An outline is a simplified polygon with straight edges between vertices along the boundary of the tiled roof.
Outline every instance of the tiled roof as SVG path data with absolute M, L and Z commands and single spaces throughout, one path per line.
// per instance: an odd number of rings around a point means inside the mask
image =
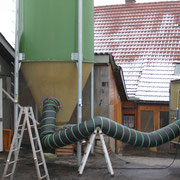
M 138 99 L 144 101 L 169 101 L 169 86 L 170 80 L 178 78 L 180 77 L 174 74 L 175 66 L 175 62 L 180 62 L 180 1 L 174 1 L 170 2 L 164 2 L 118 5 L 95 7 L 95 53 L 112 53 L 113 56 L 117 65 L 122 67 L 126 86 L 127 94 L 130 99 Z

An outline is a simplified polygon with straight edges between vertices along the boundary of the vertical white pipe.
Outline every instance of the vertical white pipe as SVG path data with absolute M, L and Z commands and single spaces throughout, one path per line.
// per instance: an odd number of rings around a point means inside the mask
M 82 26 L 83 20 L 83 0 L 78 0 L 78 102 L 77 115 L 78 123 L 79 125 L 82 121 L 82 70 L 83 52 L 83 40 L 82 42 L 83 36 L 83 24 Z M 79 166 L 81 162 L 81 155 L 82 149 L 81 144 L 79 141 L 77 144 L 77 165 Z
M 15 55 L 14 72 L 14 95 L 16 103 L 14 105 L 14 129 L 15 129 L 18 117 L 18 103 L 17 105 L 19 98 L 19 0 L 16 0 L 16 17 L 15 34 Z
M 95 117 L 94 116 L 94 65 L 92 66 L 91 75 L 91 118 Z
M 91 119 L 94 118 L 94 65 L 92 66 L 91 75 L 91 106 L 90 111 L 91 109 Z M 94 153 L 94 142 L 93 142 L 91 150 L 91 153 Z

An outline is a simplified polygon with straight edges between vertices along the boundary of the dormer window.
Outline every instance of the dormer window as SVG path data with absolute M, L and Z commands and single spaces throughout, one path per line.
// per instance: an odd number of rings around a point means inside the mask
M 176 63 L 175 68 L 175 73 L 176 75 L 180 75 L 180 63 Z

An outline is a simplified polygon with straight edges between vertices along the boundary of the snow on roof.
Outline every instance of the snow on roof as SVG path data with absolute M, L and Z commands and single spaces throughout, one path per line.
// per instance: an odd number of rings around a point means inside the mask
M 127 94 L 129 98 L 142 100 L 143 101 L 169 101 L 169 86 L 170 80 L 178 78 L 180 77 L 174 74 L 175 66 L 175 62 L 180 62 L 180 23 L 180 1 L 174 1 L 170 2 L 164 2 L 118 5 L 98 7 L 95 8 L 95 53 L 102 53 L 107 52 L 113 55 L 117 65 L 122 67 L 126 86 Z

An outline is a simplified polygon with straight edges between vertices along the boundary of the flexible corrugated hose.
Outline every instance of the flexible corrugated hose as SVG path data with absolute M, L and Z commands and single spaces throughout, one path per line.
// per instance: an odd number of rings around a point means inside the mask
M 52 149 L 62 147 L 71 144 L 75 143 L 80 140 L 85 139 L 93 133 L 95 129 L 99 127 L 102 131 L 106 135 L 131 145 L 145 147 L 155 147 L 170 141 L 180 135 L 180 120 L 177 120 L 173 123 L 165 127 L 155 131 L 147 133 L 142 132 L 131 129 L 105 117 L 98 116 L 92 119 L 83 122 L 79 124 L 61 131 L 55 133 L 56 114 L 59 110 L 59 101 L 55 98 L 45 98 L 43 102 L 43 110 L 41 124 L 41 130 L 40 135 L 42 144 L 46 148 L 50 148 Z

